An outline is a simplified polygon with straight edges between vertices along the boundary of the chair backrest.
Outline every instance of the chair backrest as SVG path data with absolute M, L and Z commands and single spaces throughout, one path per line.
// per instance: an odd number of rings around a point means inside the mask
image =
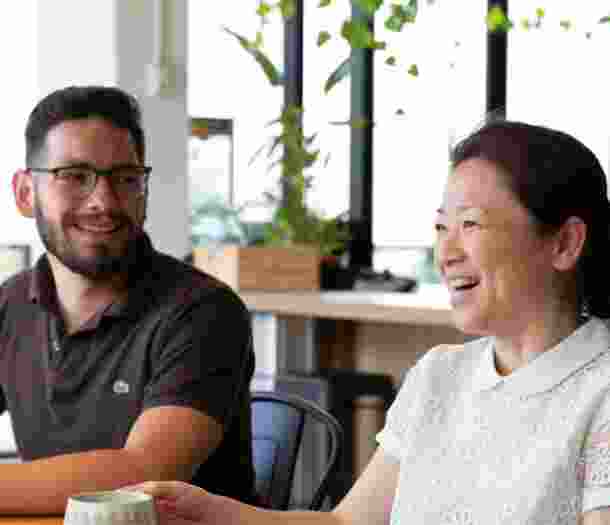
M 313 403 L 295 395 L 276 392 L 252 391 L 251 396 L 253 449 L 256 489 L 263 506 L 278 510 L 285 510 L 289 508 L 295 466 L 304 434 L 303 430 L 309 419 L 322 424 L 326 428 L 328 437 L 328 461 L 307 507 L 312 510 L 320 510 L 326 496 L 328 487 L 337 472 L 340 454 L 343 447 L 344 439 L 343 431 L 339 423 L 330 413 Z

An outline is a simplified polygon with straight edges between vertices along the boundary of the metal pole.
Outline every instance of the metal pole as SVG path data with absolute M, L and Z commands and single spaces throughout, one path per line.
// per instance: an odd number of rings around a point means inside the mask
M 304 23 L 303 0 L 295 0 L 295 11 L 292 17 L 284 21 L 284 65 L 283 70 L 284 104 L 284 108 L 293 107 L 303 108 L 303 31 Z M 286 181 L 282 181 L 282 204 L 286 204 L 289 190 L 286 186 Z
M 351 125 L 350 164 L 350 222 L 352 239 L 349 246 L 350 265 L 354 267 L 371 267 L 373 246 L 372 237 L 372 219 L 373 211 L 372 200 L 373 164 L 373 49 L 351 49 L 351 123 L 366 122 L 365 126 Z M 364 13 L 353 4 L 352 11 L 353 20 L 365 20 L 372 33 L 374 28 L 373 19 Z
M 486 72 L 487 76 L 486 89 L 486 111 L 487 121 L 496 118 L 506 118 L 507 84 L 507 58 L 508 36 L 507 31 L 500 30 L 492 32 L 488 30 L 487 39 L 487 65 Z M 496 6 L 501 8 L 508 17 L 508 0 L 488 0 L 488 10 Z

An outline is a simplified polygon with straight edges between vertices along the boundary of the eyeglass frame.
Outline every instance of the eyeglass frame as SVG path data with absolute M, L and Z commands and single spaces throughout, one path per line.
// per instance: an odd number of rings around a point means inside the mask
M 32 173 L 38 172 L 43 173 L 51 173 L 57 181 L 58 173 L 67 169 L 81 169 L 90 171 L 94 176 L 94 180 L 90 190 L 78 198 L 88 198 L 95 190 L 100 176 L 108 177 L 112 186 L 113 172 L 121 169 L 130 168 L 136 168 L 143 171 L 140 176 L 144 181 L 143 190 L 133 195 L 138 197 L 147 194 L 149 178 L 152 170 L 152 166 L 138 165 L 133 165 L 122 165 L 113 167 L 109 169 L 100 169 L 87 165 L 70 165 L 51 168 L 27 167 L 26 170 Z

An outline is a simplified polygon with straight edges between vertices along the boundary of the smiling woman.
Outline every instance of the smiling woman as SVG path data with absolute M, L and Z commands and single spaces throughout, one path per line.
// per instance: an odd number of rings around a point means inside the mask
M 429 523 L 482 525 L 492 523 L 597 523 L 610 516 L 610 502 L 607 428 L 610 424 L 610 331 L 604 319 L 610 317 L 610 285 L 600 283 L 610 236 L 610 214 L 605 175 L 593 152 L 573 137 L 551 129 L 515 122 L 490 122 L 461 142 L 452 152 L 452 170 L 446 183 L 436 222 L 436 254 L 443 280 L 449 290 L 455 322 L 463 332 L 486 336 L 457 346 L 442 345 L 427 352 L 409 372 L 377 438 L 379 445 L 373 459 L 347 496 L 331 514 L 273 516 L 280 523 L 344 523 L 348 524 Z M 266 523 L 271 515 L 179 484 L 153 484 L 140 487 L 160 498 L 162 518 L 174 525 L 184 516 L 200 522 Z

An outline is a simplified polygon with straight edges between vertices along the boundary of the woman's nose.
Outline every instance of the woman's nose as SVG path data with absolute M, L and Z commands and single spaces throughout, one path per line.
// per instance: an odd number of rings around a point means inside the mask
M 435 246 L 435 260 L 438 267 L 442 271 L 444 267 L 449 266 L 455 262 L 458 262 L 464 259 L 464 252 L 461 241 L 457 232 L 447 229 L 443 235 L 438 235 Z

